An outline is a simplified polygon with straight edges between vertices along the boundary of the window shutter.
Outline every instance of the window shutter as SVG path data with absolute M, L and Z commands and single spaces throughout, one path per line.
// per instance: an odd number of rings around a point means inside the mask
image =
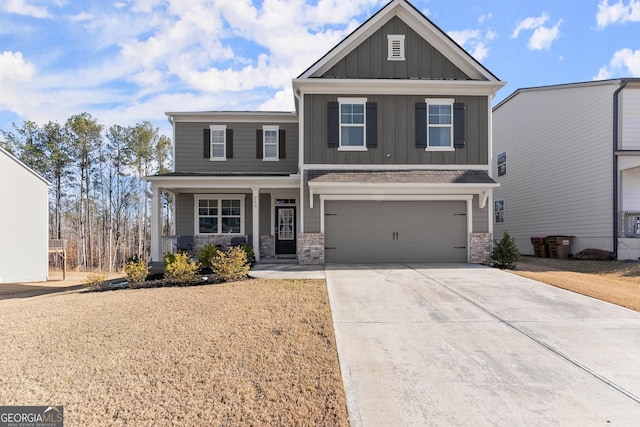
M 454 148 L 465 148 L 465 103 L 454 103 L 453 110 L 454 138 Z
M 259 159 L 263 159 L 263 130 L 261 129 L 257 129 L 256 132 L 256 158 Z
M 208 128 L 203 130 L 203 158 L 210 158 L 210 151 L 211 147 L 210 140 L 210 129 Z
M 286 133 L 285 129 L 280 129 L 279 132 L 279 159 L 285 159 L 286 157 Z
M 339 147 L 339 102 L 328 102 L 327 107 L 327 139 L 328 147 L 333 147 L 331 148 Z
M 230 159 L 233 158 L 233 129 L 226 129 L 226 158 Z
M 427 104 L 420 102 L 416 103 L 415 114 L 415 121 L 416 147 L 421 148 L 427 148 Z
M 377 103 L 373 102 L 366 102 L 366 147 L 371 148 L 377 147 Z

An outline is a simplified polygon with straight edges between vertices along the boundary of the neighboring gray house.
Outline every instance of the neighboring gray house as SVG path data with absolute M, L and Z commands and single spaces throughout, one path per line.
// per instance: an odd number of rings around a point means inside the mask
M 0 147 L 0 210 L 0 283 L 46 281 L 48 273 L 48 182 L 4 149 Z
M 516 240 L 519 248 L 525 255 L 534 253 L 529 238 L 534 235 L 572 235 L 576 237 L 572 247 L 572 254 L 587 248 L 603 249 L 616 253 L 619 259 L 638 259 L 640 255 L 640 79 L 617 79 L 521 89 L 517 90 L 494 108 L 494 177 L 501 186 L 494 193 L 495 212 L 494 216 L 496 236 L 507 230 Z
M 167 112 L 174 129 L 175 172 L 149 177 L 153 189 L 152 236 L 152 261 L 160 261 L 164 252 L 175 249 L 178 241 L 193 241 L 194 251 L 207 243 L 228 244 L 235 237 L 245 237 L 254 247 L 257 259 L 292 258 L 301 263 L 348 262 L 486 262 L 492 239 L 492 191 L 497 185 L 491 177 L 491 100 L 504 84 L 407 1 L 393 0 L 293 81 L 296 112 Z M 161 236 L 159 191 L 167 191 L 176 195 L 176 236 Z

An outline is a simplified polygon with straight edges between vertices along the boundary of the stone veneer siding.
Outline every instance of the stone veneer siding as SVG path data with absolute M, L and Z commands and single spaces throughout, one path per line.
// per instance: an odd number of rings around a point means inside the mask
M 261 258 L 269 258 L 275 256 L 275 240 L 273 236 L 269 235 L 260 235 L 260 254 Z
M 470 233 L 470 256 L 472 264 L 481 264 L 490 265 L 491 261 L 492 241 L 492 233 Z
M 304 234 L 298 234 L 297 241 L 297 256 L 299 264 L 308 265 L 323 265 L 325 261 L 324 256 L 324 234 L 320 233 L 306 233 Z

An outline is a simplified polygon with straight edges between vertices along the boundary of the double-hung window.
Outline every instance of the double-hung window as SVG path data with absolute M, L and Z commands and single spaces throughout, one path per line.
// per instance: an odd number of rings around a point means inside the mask
M 340 143 L 339 150 L 354 150 L 352 151 L 366 150 L 366 120 L 365 107 L 367 102 L 366 98 L 338 98 L 339 106 Z
M 196 234 L 244 234 L 244 195 L 230 195 L 196 195 Z
M 264 146 L 263 151 L 263 160 L 270 160 L 277 161 L 279 158 L 279 126 L 263 126 L 263 142 Z
M 226 125 L 211 125 L 210 128 L 210 142 L 211 146 L 210 153 L 210 160 L 226 160 Z
M 426 99 L 427 109 L 427 150 L 442 151 L 454 150 L 453 143 L 453 109 L 454 99 L 436 99 Z
M 505 221 L 505 203 L 504 199 L 494 200 L 494 222 L 497 223 L 504 223 Z

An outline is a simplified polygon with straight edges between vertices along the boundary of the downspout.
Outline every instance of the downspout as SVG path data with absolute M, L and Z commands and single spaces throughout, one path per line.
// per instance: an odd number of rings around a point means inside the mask
M 298 212 L 299 219 L 298 224 L 298 230 L 300 234 L 304 233 L 304 172 L 303 168 L 304 158 L 304 98 L 302 93 L 294 87 L 293 93 L 298 102 L 298 118 L 299 148 L 298 171 L 300 178 L 299 190 L 300 192 L 300 200 Z
M 621 80 L 620 87 L 613 93 L 613 255 L 617 260 L 618 252 L 619 214 L 619 187 L 618 157 L 617 155 L 619 139 L 619 93 L 627 86 L 628 80 Z

